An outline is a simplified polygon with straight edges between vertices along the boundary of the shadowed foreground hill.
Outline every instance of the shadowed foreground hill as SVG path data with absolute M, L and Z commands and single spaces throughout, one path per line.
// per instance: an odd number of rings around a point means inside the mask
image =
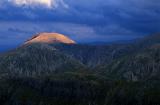
M 58 51 L 57 49 L 46 44 L 34 43 L 36 44 L 33 44 L 25 45 L 11 52 L 9 52 L 5 54 L 0 57 L 0 70 L 1 74 L 6 73 L 4 74 L 9 74 L 7 73 L 14 75 L 12 74 L 23 76 L 24 74 L 27 76 L 41 75 L 53 73 L 53 72 L 55 73 L 67 71 L 74 71 L 82 69 L 84 69 L 84 65 L 82 64 L 78 61 Z
M 55 42 L 55 37 L 51 40 L 55 43 L 46 42 L 40 43 L 28 43 L 14 50 L 4 54 L 0 55 L 0 105 L 160 105 L 160 81 L 159 83 L 160 67 L 159 65 L 160 61 L 160 48 L 159 43 L 160 39 L 158 39 L 160 35 L 157 34 L 137 41 L 134 43 L 128 45 L 124 44 L 116 45 L 118 44 L 106 45 L 80 45 L 72 43 L 67 44 L 59 40 Z M 37 36 L 31 39 L 37 38 Z

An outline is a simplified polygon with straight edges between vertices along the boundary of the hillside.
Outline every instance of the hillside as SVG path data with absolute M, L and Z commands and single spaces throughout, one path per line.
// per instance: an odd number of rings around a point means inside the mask
M 30 43 L 26 43 L 16 49 L 6 53 L 0 55 L 0 104 L 3 105 L 70 105 L 160 105 L 160 84 L 159 80 L 160 70 L 160 45 L 159 38 L 160 34 L 156 34 L 145 38 L 136 40 L 129 44 L 121 44 L 99 45 L 73 44 L 63 43 L 62 41 L 49 43 L 39 42 Z M 35 40 L 37 36 L 30 39 L 30 41 Z M 48 40 L 47 38 L 42 40 Z
M 160 73 L 159 67 L 160 67 L 159 63 L 160 55 L 160 49 L 158 48 L 154 49 L 147 49 L 141 52 L 128 56 L 128 55 L 120 59 L 116 60 L 107 66 L 102 69 L 106 72 L 108 72 L 105 74 L 114 76 L 116 78 L 121 77 L 119 78 L 124 78 L 124 79 L 136 81 L 140 80 L 145 81 L 151 79 L 160 79 L 159 77 Z
M 7 53 L 0 56 L 0 71 L 2 76 L 4 74 L 2 73 L 8 74 L 8 73 L 13 75 L 13 74 L 17 76 L 17 75 L 24 76 L 22 75 L 30 76 L 54 73 L 63 72 L 68 70 L 70 71 L 74 71 L 82 69 L 84 69 L 84 67 L 82 63 L 60 52 L 55 48 L 47 44 L 33 43 L 35 44 L 24 45 L 19 48 L 18 48 L 15 50 Z

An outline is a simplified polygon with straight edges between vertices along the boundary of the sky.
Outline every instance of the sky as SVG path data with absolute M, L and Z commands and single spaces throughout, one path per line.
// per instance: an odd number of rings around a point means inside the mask
M 19 45 L 29 38 L 33 35 L 42 32 L 55 32 L 67 35 L 72 39 L 79 43 L 102 42 L 107 42 L 121 40 L 128 40 L 136 38 L 143 37 L 147 35 L 155 33 L 160 32 L 160 0 L 0 0 L 0 50 L 9 48 L 15 46 Z

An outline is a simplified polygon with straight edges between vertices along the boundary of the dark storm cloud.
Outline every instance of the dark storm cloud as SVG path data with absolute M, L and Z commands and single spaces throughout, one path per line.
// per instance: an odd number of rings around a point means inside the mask
M 142 33 L 151 33 L 160 31 L 160 27 L 159 29 L 160 23 L 160 5 L 160 1 L 156 0 L 148 1 L 138 0 L 140 1 L 137 0 L 130 2 L 129 1 L 122 5 L 122 4 L 117 8 L 119 9 L 111 9 L 114 10 L 112 18 L 116 23 L 129 30 L 132 30 L 133 32 Z
M 101 28 L 99 27 L 98 28 L 96 27 L 95 28 L 104 34 L 106 34 L 122 34 L 118 32 L 123 29 L 124 33 L 124 35 L 127 30 L 128 35 L 130 35 L 128 32 L 130 32 L 133 34 L 137 33 L 138 34 L 147 34 L 151 33 L 158 32 L 160 31 L 160 1 L 158 0 L 147 0 L 149 1 L 143 0 L 127 0 L 129 1 L 123 0 L 101 0 L 96 2 L 97 1 L 89 3 L 92 4 L 92 7 L 97 7 L 92 9 L 91 10 L 91 6 L 86 5 L 85 9 L 89 14 L 90 12 L 90 17 L 92 17 L 96 16 L 98 13 L 98 18 L 92 21 L 93 17 L 90 21 L 91 23 L 92 24 L 96 23 L 95 26 L 103 26 Z M 111 26 L 113 26 L 113 31 L 111 28 Z M 83 7 L 81 7 L 81 10 L 83 10 Z M 111 33 L 111 31 L 115 32 L 113 33 Z M 118 28 L 119 26 L 119 30 Z

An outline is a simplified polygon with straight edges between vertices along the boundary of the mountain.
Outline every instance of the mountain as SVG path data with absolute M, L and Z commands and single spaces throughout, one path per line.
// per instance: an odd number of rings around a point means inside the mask
M 154 34 L 139 40 L 137 40 L 137 42 L 131 45 L 134 50 L 132 53 L 127 54 L 127 55 L 115 60 L 111 63 L 110 64 L 103 67 L 102 67 L 104 72 L 105 71 L 107 75 L 113 76 L 116 78 L 122 78 L 127 80 L 140 81 L 146 81 L 152 79 L 156 80 L 160 80 L 159 76 L 160 74 L 160 45 L 160 34 Z
M 159 76 L 160 74 L 160 64 L 159 66 L 160 60 L 160 49 L 159 47 L 155 47 L 153 48 L 148 48 L 140 52 L 130 55 L 125 56 L 120 59 L 118 59 L 114 61 L 110 64 L 103 68 L 107 75 L 110 76 L 114 76 L 116 78 L 120 77 L 121 78 L 128 80 L 137 81 L 141 81 L 139 80 L 145 81 L 151 79 L 156 79 L 160 80 Z
M 126 67 L 128 66 L 122 65 L 116 67 L 114 66 L 119 64 L 115 63 L 118 62 L 118 63 L 123 59 L 129 60 L 130 61 L 126 61 L 127 63 L 131 62 L 133 65 L 132 61 L 136 61 L 137 57 L 133 57 L 133 55 L 144 55 L 140 53 L 148 52 L 147 49 L 158 44 L 160 39 L 158 34 L 152 35 L 148 37 L 143 38 L 136 41 L 132 41 L 135 43 L 125 44 L 117 44 L 97 45 L 79 44 L 75 44 L 75 42 L 67 37 L 63 35 L 56 33 L 40 33 L 42 34 L 35 35 L 29 40 L 25 42 L 25 44 L 15 50 L 12 51 L 2 56 L 1 57 L 0 63 L 1 71 L 5 70 L 12 71 L 34 71 L 43 72 L 43 70 L 48 71 L 62 71 L 59 69 L 64 69 L 71 68 L 75 69 L 76 67 L 84 69 L 85 68 L 92 71 L 102 71 L 100 70 L 107 72 L 109 76 L 111 72 L 111 71 L 117 71 L 118 74 L 121 75 L 123 74 L 119 72 L 122 71 L 126 70 L 127 72 L 122 75 L 127 75 L 128 71 L 122 67 Z M 129 74 L 133 76 L 133 72 Z M 119 69 L 121 68 L 121 66 L 124 70 Z M 138 61 L 137 64 L 141 64 Z M 131 58 L 136 58 L 134 59 L 131 60 Z M 131 68 L 133 69 L 135 66 Z M 114 70 L 111 69 L 116 68 Z M 144 67 L 143 65 L 140 66 Z M 134 78 L 137 79 L 137 77 Z M 126 64 L 129 65 L 131 64 Z M 114 75 L 116 74 L 115 72 Z
M 32 38 L 25 42 L 25 44 L 38 43 L 49 43 L 47 44 L 60 43 L 71 44 L 75 44 L 75 41 L 72 40 L 68 38 L 68 37 L 61 34 L 55 33 L 39 33 L 41 34 L 34 35 Z
M 84 67 L 82 63 L 60 52 L 57 49 L 46 44 L 34 43 L 35 44 L 23 45 L 22 47 L 18 48 L 15 50 L 2 55 L 1 57 L 0 55 L 0 70 L 1 74 L 5 73 L 9 73 L 13 75 L 23 75 L 23 74 L 27 76 L 46 74 L 66 71 L 68 70 L 71 71 L 83 69 Z
M 160 105 L 160 77 L 159 79 L 160 72 L 160 34 L 157 34 L 133 41 L 133 43 L 121 44 L 114 43 L 105 45 L 97 45 L 79 44 L 75 44 L 75 42 L 63 35 L 56 34 L 50 33 L 42 33 L 35 36 L 16 49 L 0 55 L 0 104 L 3 105 Z

